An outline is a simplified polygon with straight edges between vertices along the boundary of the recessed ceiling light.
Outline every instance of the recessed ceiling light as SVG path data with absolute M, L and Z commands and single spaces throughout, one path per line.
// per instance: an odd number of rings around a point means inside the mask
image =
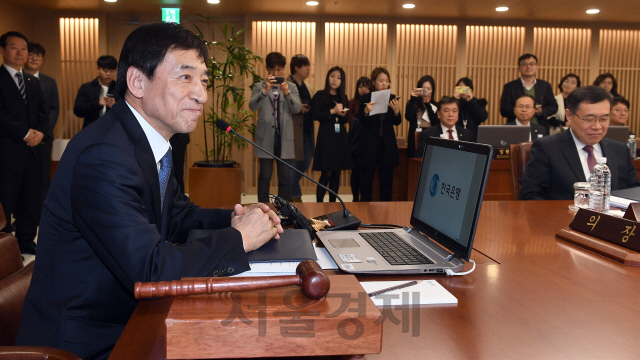
M 496 11 L 500 12 L 504 12 L 509 10 L 509 8 L 507 7 L 498 7 L 497 6 Z
M 118 0 L 103 0 L 106 2 L 115 2 Z
M 220 2 L 220 0 L 207 0 L 208 3 L 213 4 L 219 4 Z
M 311 6 L 315 6 L 319 5 L 319 2 L 317 1 L 308 1 L 307 0 L 306 5 Z
M 415 8 L 415 4 L 405 4 L 404 3 L 403 8 L 410 9 Z
M 588 14 L 596 14 L 600 12 L 600 10 L 598 9 L 590 9 L 585 12 Z

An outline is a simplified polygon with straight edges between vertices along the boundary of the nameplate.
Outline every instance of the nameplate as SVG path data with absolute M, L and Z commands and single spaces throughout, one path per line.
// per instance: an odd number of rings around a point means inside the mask
M 496 159 L 510 159 L 510 149 L 508 148 L 498 148 L 496 152 Z
M 620 218 L 586 209 L 579 209 L 569 227 L 571 229 L 582 233 L 611 243 L 635 251 L 640 251 L 640 223 L 636 221 Z

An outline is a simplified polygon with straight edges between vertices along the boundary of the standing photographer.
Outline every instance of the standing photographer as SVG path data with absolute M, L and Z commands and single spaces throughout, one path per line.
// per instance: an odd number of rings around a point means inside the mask
M 473 93 L 474 89 L 473 83 L 471 79 L 467 77 L 463 77 L 456 82 L 456 87 L 454 88 L 453 97 L 459 100 L 460 111 L 457 125 L 463 128 L 470 130 L 473 134 L 472 142 L 477 141 L 477 137 L 479 125 L 487 120 L 488 114 L 486 107 L 488 103 L 486 99 L 479 99 L 475 97 Z

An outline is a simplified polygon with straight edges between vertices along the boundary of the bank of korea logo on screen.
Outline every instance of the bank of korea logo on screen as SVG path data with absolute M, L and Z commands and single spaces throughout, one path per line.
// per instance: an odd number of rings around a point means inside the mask
M 434 197 L 436 194 L 438 190 L 438 186 L 439 178 L 438 174 L 434 174 L 431 180 L 429 190 L 431 196 Z

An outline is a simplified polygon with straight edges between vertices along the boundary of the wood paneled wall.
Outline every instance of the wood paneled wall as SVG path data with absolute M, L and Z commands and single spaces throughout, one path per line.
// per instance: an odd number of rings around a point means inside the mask
M 617 80 L 618 88 L 618 93 L 630 101 L 629 125 L 632 131 L 637 134 L 640 129 L 640 112 L 638 108 L 640 104 L 640 90 L 638 84 L 640 84 L 640 31 L 634 30 L 612 30 L 600 29 L 599 65 L 600 73 L 612 73 Z
M 99 22 L 97 18 L 60 18 L 60 29 L 61 70 L 62 78 L 59 83 L 60 103 L 60 115 L 56 130 L 56 134 L 61 134 L 61 138 L 70 138 L 82 129 L 82 119 L 77 118 L 73 113 L 73 107 L 79 87 L 89 79 L 93 79 L 96 75 L 96 60 L 99 56 Z
M 588 85 L 590 63 L 591 41 L 591 29 L 569 28 L 554 28 L 534 27 L 534 49 L 533 53 L 538 57 L 539 63 L 538 78 L 543 79 L 549 82 L 554 90 L 554 94 L 558 94 L 562 91 L 557 87 L 560 81 L 567 73 L 574 73 L 580 77 L 582 85 Z
M 425 75 L 431 75 L 436 79 L 434 97 L 436 102 L 446 95 L 451 96 L 456 80 L 456 73 L 457 25 L 428 25 L 398 24 L 396 36 L 397 52 L 396 69 L 392 69 L 392 77 L 397 79 L 397 92 L 402 97 L 404 105 L 410 98 L 411 90 L 416 87 L 418 80 Z M 408 121 L 403 121 L 401 125 L 396 128 L 397 137 L 406 139 L 409 126 Z M 403 115 L 405 107 L 403 105 L 402 109 Z
M 500 98 L 504 84 L 515 79 L 519 76 L 517 68 L 517 58 L 524 53 L 525 37 L 525 27 L 495 26 L 466 26 L 466 63 L 468 76 L 474 81 L 474 96 L 478 98 L 485 98 L 488 102 L 487 110 L 490 118 L 483 124 L 504 124 L 504 120 L 499 111 Z

